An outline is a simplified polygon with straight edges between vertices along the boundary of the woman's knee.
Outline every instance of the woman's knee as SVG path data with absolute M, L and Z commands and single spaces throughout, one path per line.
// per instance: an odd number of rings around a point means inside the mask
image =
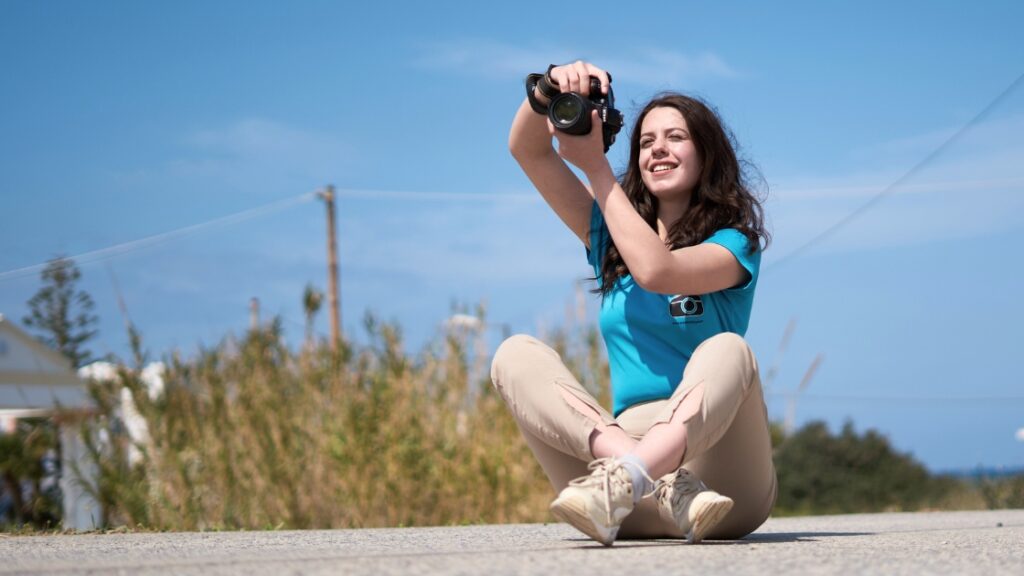
M 724 379 L 741 383 L 744 395 L 759 379 L 758 366 L 753 351 L 743 337 L 734 333 L 720 333 L 702 342 L 695 351 L 686 369 L 684 376 L 705 378 L 716 376 L 711 380 Z
M 732 332 L 723 332 L 710 337 L 703 342 L 701 346 L 717 347 L 738 350 L 749 350 L 749 346 L 743 336 Z
M 756 371 L 756 359 L 751 348 L 745 339 L 738 334 L 730 332 L 722 332 L 707 339 L 699 345 L 693 354 L 713 354 L 724 359 L 750 365 Z
M 515 365 L 523 355 L 525 350 L 530 346 L 535 338 L 525 334 L 515 334 L 504 340 L 497 348 L 492 359 L 491 366 L 492 381 L 501 372 L 505 371 L 509 367 Z
M 517 380 L 516 376 L 521 375 L 523 371 L 535 362 L 534 358 L 539 354 L 557 354 L 546 345 L 535 337 L 525 334 L 516 334 L 503 341 L 496 350 L 492 359 L 491 368 L 491 375 L 492 383 L 501 390 L 502 383 Z

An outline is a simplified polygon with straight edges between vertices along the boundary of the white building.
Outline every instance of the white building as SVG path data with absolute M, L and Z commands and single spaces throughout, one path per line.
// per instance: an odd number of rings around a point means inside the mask
M 83 487 L 83 482 L 95 483 L 95 470 L 88 457 L 79 430 L 80 419 L 88 417 L 92 410 L 85 384 L 75 373 L 67 359 L 38 342 L 0 314 L 0 433 L 8 429 L 15 418 L 55 414 L 60 409 L 61 418 L 58 423 L 62 448 L 61 487 L 63 494 L 64 528 L 76 530 L 90 530 L 99 526 L 102 516 L 99 506 Z M 84 477 L 78 478 L 73 472 L 76 468 Z
M 141 462 L 143 457 L 140 446 L 146 446 L 150 451 L 154 450 L 146 421 L 140 413 L 129 389 L 123 385 L 120 389 L 120 402 L 115 414 L 123 426 L 128 438 L 127 455 L 129 465 L 133 466 Z M 93 380 L 116 383 L 120 381 L 119 369 L 118 365 L 103 361 L 98 361 L 77 369 L 77 374 L 83 380 Z M 155 400 L 163 393 L 165 366 L 162 362 L 151 362 L 145 366 L 139 375 L 140 379 L 145 386 L 150 399 Z

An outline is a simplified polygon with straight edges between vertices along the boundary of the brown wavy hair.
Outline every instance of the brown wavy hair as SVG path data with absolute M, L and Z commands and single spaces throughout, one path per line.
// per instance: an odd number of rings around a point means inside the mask
M 645 106 L 637 117 L 631 134 L 629 162 L 624 173 L 619 176 L 622 187 L 633 206 L 652 229 L 657 230 L 658 199 L 650 193 L 643 182 L 639 165 L 641 126 L 646 115 L 655 108 L 668 107 L 678 110 L 685 120 L 702 165 L 699 181 L 691 194 L 690 205 L 682 217 L 669 228 L 667 244 L 671 250 L 699 244 L 721 229 L 734 227 L 746 237 L 751 251 L 767 248 L 771 237 L 765 227 L 762 201 L 754 192 L 748 180 L 752 175 L 764 183 L 755 166 L 737 157 L 734 136 L 722 123 L 714 109 L 700 99 L 672 92 L 658 94 Z M 609 234 L 601 271 L 601 284 L 594 292 L 608 294 L 619 279 L 630 273 Z

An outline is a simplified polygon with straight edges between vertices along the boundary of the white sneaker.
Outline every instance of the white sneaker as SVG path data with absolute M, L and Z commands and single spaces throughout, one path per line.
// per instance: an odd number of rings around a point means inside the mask
M 674 477 L 667 481 L 659 480 L 655 489 L 654 496 L 658 503 L 659 513 L 664 521 L 675 523 L 686 536 L 689 543 L 699 543 L 710 530 L 727 515 L 733 505 L 732 499 L 711 490 L 693 474 L 684 468 L 679 468 Z
M 616 538 L 621 523 L 634 509 L 632 480 L 629 473 L 617 458 L 602 458 L 592 462 L 587 466 L 592 472 L 588 475 L 571 481 L 552 503 L 549 508 L 556 517 L 578 529 L 590 537 L 606 546 L 611 546 Z

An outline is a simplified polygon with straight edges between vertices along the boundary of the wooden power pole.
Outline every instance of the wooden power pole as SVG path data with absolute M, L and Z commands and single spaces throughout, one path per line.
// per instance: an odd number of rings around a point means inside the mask
M 337 352 L 341 337 L 340 304 L 339 270 L 337 254 L 337 245 L 335 223 L 334 186 L 328 185 L 325 190 L 318 194 L 325 202 L 327 213 L 327 231 L 328 269 L 328 295 L 330 310 L 331 332 L 331 341 L 332 351 Z
M 250 301 L 250 330 L 254 332 L 259 329 L 260 305 L 258 297 L 252 297 Z

